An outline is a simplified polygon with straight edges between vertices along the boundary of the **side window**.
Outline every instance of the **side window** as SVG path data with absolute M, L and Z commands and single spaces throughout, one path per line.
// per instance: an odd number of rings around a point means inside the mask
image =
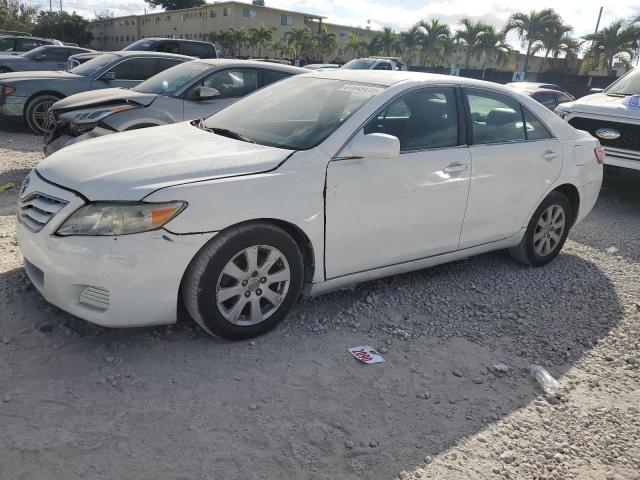
M 377 70 L 392 70 L 392 67 L 390 63 L 386 62 L 382 62 L 378 64 L 372 69 Z
M 0 52 L 10 52 L 14 50 L 15 45 L 15 41 L 13 38 L 9 37 L 4 37 L 6 38 L 0 38 Z
M 128 59 L 122 62 L 110 70 L 111 71 L 115 72 L 116 80 L 145 80 L 156 73 L 156 66 L 157 58 L 134 58 L 132 59 Z
M 17 51 L 25 52 L 41 46 L 43 43 L 33 39 L 19 39 L 18 42 Z
M 400 141 L 401 151 L 405 152 L 409 151 L 449 147 L 458 145 L 458 122 L 456 96 L 453 88 L 426 88 L 409 93 L 394 101 L 382 111 L 364 129 L 364 134 L 377 133 L 384 133 L 396 136 Z
M 492 92 L 474 89 L 467 89 L 466 93 L 471 117 L 473 144 L 486 144 L 525 141 L 526 139 L 521 107 L 518 102 L 506 95 Z
M 69 55 L 68 49 L 62 48 L 50 48 L 46 50 L 46 60 L 51 61 L 66 61 Z
M 264 69 L 263 72 L 263 83 L 265 86 L 291 76 L 291 74 L 286 72 L 277 71 Z
M 258 79 L 257 70 L 253 69 L 228 69 L 213 73 L 201 80 L 197 86 L 203 86 L 217 89 L 220 93 L 220 98 L 231 98 L 240 97 L 252 92 L 258 88 Z
M 557 104 L 566 103 L 572 101 L 567 95 L 563 94 L 556 94 L 556 98 Z
M 546 107 L 550 109 L 554 109 L 556 105 L 556 99 L 554 93 L 536 93 L 532 95 L 535 100 L 542 104 Z
M 551 134 L 546 128 L 534 115 L 530 113 L 527 109 L 523 108 L 525 122 L 526 128 L 526 132 L 527 140 L 536 140 L 547 139 L 552 138 Z
M 178 54 L 179 52 L 179 46 L 177 42 L 160 42 L 155 46 L 155 51 L 167 53 L 171 53 Z
M 181 46 L 181 54 L 186 55 L 202 58 L 205 58 L 209 56 L 209 50 L 206 45 L 195 43 L 182 43 Z
M 158 61 L 158 72 L 161 72 L 169 68 L 171 68 L 182 63 L 183 63 L 183 61 L 175 59 L 171 59 L 161 58 Z

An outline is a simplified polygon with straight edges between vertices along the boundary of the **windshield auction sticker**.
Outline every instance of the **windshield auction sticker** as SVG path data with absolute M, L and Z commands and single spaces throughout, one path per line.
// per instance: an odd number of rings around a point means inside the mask
M 381 363 L 385 361 L 380 354 L 370 346 L 362 346 L 358 347 L 348 348 L 348 350 L 353 356 L 362 362 L 369 364 Z
M 345 84 L 340 90 L 340 91 L 360 93 L 366 93 L 374 95 L 379 93 L 383 91 L 383 88 L 368 85 L 358 84 Z
M 624 98 L 622 102 L 626 107 L 631 108 L 637 109 L 640 108 L 640 95 L 632 95 Z

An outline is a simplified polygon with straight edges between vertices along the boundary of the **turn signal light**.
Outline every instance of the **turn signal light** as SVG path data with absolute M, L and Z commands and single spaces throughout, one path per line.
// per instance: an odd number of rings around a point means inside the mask
M 594 149 L 596 159 L 598 164 L 604 164 L 605 156 L 605 151 L 603 146 L 600 145 Z

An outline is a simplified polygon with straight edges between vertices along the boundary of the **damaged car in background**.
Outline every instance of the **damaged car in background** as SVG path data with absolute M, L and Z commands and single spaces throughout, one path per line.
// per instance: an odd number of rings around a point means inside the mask
M 255 61 L 218 59 L 187 62 L 164 71 L 131 89 L 113 88 L 80 93 L 56 102 L 49 111 L 53 127 L 45 136 L 45 154 L 49 155 L 63 147 L 84 140 L 119 132 L 207 117 L 238 99 L 264 86 L 279 80 L 308 71 L 302 68 Z

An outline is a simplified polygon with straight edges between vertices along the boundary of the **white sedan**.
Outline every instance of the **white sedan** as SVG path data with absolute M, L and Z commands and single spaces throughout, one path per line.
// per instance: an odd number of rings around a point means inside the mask
M 603 151 L 595 138 L 576 130 L 537 102 L 496 84 L 455 77 L 402 72 L 339 70 L 305 74 L 270 85 L 206 119 L 111 135 L 66 147 L 41 162 L 27 177 L 20 193 L 18 234 L 26 271 L 46 300 L 79 317 L 104 326 L 127 327 L 174 323 L 180 297 L 194 320 L 207 332 L 231 339 L 247 338 L 266 332 L 284 318 L 302 293 L 315 294 L 394 274 L 419 269 L 498 249 L 508 249 L 516 260 L 537 267 L 547 264 L 560 252 L 571 227 L 590 212 L 601 188 Z

